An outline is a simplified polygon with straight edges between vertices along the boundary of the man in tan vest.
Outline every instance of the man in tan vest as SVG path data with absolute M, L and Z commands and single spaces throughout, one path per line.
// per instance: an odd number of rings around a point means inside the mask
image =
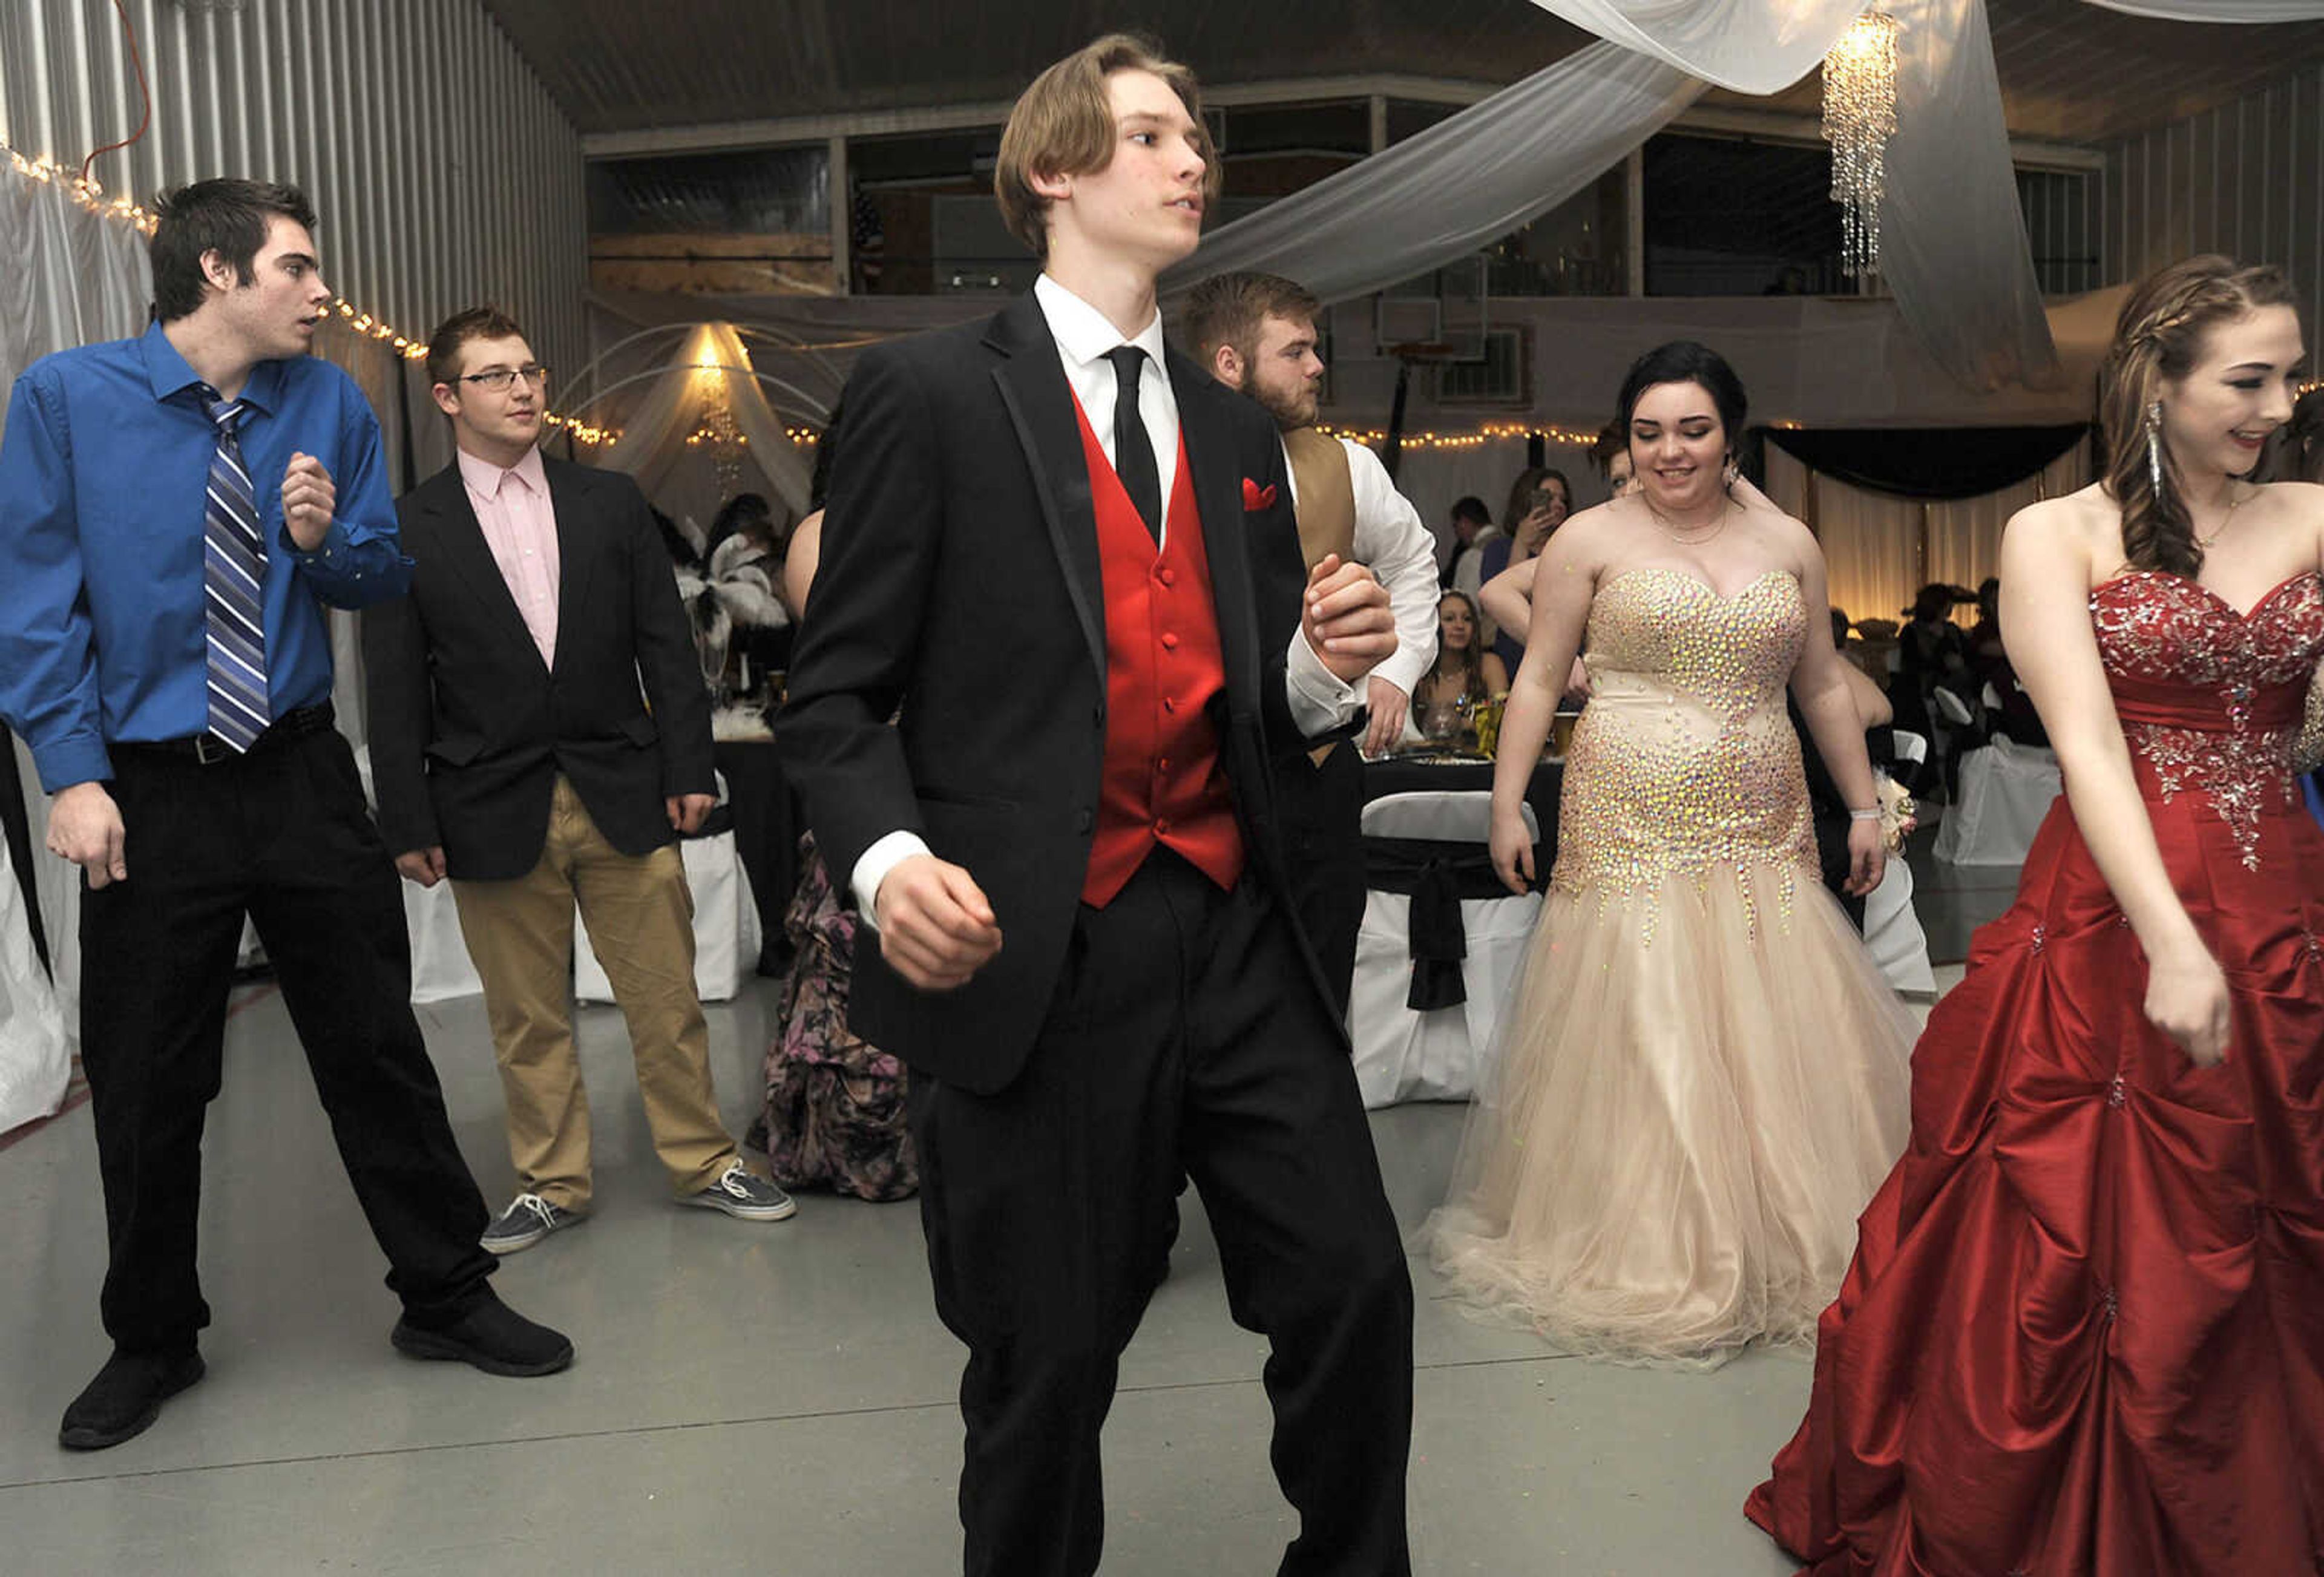
M 1316 353 L 1316 298 L 1292 280 L 1263 272 L 1217 275 L 1194 288 L 1182 310 L 1182 333 L 1195 359 L 1219 381 L 1258 401 L 1275 418 L 1284 440 L 1303 555 L 1311 568 L 1329 554 L 1367 566 L 1388 590 L 1399 645 L 1368 678 L 1370 720 L 1360 742 L 1367 755 L 1387 752 L 1402 734 L 1414 687 L 1436 658 L 1438 586 L 1433 536 L 1370 448 L 1315 429 L 1323 364 Z M 1344 1010 L 1365 899 L 1359 825 L 1362 799 L 1360 762 L 1351 750 L 1326 749 L 1307 770 L 1286 769 L 1281 807 L 1300 909 Z

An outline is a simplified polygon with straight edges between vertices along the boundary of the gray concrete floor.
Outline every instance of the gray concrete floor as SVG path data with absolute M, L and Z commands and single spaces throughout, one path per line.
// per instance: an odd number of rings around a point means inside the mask
M 566 1375 L 518 1382 L 399 1358 L 385 1339 L 395 1314 L 278 996 L 246 987 L 230 1026 L 225 1092 L 210 1111 L 201 1209 L 209 1373 L 139 1439 L 101 1454 L 66 1454 L 54 1443 L 58 1415 L 108 1351 L 95 1316 L 106 1240 L 88 1110 L 70 1111 L 0 1151 L 0 1573 L 771 1572 L 786 1577 L 913 1577 L 957 1570 L 958 1348 L 932 1314 L 915 1208 L 807 1196 L 792 1222 L 757 1226 L 669 1204 L 645 1133 L 618 1015 L 586 1010 L 581 1044 L 596 1119 L 597 1204 L 590 1222 L 508 1260 L 495 1282 L 511 1303 L 574 1336 L 579 1360 Z M 1634 1370 L 1565 1359 L 1529 1334 L 1480 1326 L 1458 1313 L 1426 1265 L 1416 1260 L 1417 1377 L 1410 1500 L 1417 1573 L 1686 1573 L 1772 1577 L 1793 1569 L 1739 1515 L 1740 1502 L 1797 1422 L 1810 1382 L 1803 1356 L 1755 1352 L 1709 1376 Z M 1193 1210 L 1173 1267 L 1126 1359 L 1107 1436 L 1108 1574 L 1268 1573 L 1294 1526 L 1268 1471 L 1260 1342 L 1229 1322 L 1215 1251 Z M 420 1010 L 464 1149 L 496 1209 L 512 1189 L 482 1005 L 472 999 Z M 1462 1109 L 1419 1105 L 1376 1114 L 1373 1128 L 1400 1222 L 1412 1228 L 1442 1196 Z M 739 1134 L 754 1100 L 771 982 L 741 1001 L 712 1009 L 715 1065 L 725 1109 Z M 1923 916 L 1934 938 L 1952 900 L 1933 890 Z

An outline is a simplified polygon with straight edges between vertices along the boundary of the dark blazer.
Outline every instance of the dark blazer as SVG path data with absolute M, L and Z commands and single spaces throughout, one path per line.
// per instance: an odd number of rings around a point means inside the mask
M 1045 317 L 1027 295 L 988 321 L 879 346 L 861 357 L 847 385 L 817 575 L 792 659 L 777 739 L 835 882 L 847 884 L 859 857 L 881 835 L 908 828 L 971 874 L 991 901 L 1004 937 L 1001 952 L 957 991 L 921 993 L 889 969 L 869 928 L 856 954 L 850 1021 L 862 1036 L 938 1079 L 986 1093 L 1016 1077 L 1046 1017 L 1071 935 L 1095 825 L 1106 720 L 1104 604 L 1092 493 L 1072 397 Z M 1168 364 L 1213 584 L 1227 683 L 1213 716 L 1254 878 L 1285 892 L 1270 795 L 1269 757 L 1300 748 L 1285 696 L 1285 667 L 1305 579 L 1280 442 L 1267 413 L 1173 352 Z M 1284 990 L 1323 990 L 1303 937 L 1305 980 L 1284 982 Z
M 708 698 L 669 559 L 641 493 L 629 475 L 544 458 L 561 558 L 555 668 L 545 666 L 483 535 L 456 463 L 410 491 L 398 503 L 401 549 L 416 563 L 409 595 L 371 607 L 363 616 L 370 748 L 383 837 L 397 854 L 441 844 L 453 879 L 510 880 L 531 871 L 544 848 L 554 778 L 565 774 L 605 838 L 622 853 L 640 855 L 675 840 L 664 798 L 715 790 Z

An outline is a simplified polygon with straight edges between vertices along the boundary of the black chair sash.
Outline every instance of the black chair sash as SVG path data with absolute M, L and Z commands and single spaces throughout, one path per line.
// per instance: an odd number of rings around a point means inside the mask
M 1466 954 L 1466 936 L 1461 905 L 1464 899 L 1485 899 L 1512 896 L 1494 872 L 1487 846 L 1476 843 L 1367 836 L 1362 840 L 1368 889 L 1410 896 L 1409 951 L 1413 962 L 1407 1007 L 1423 1012 L 1462 1004 L 1467 1000 L 1462 968 Z

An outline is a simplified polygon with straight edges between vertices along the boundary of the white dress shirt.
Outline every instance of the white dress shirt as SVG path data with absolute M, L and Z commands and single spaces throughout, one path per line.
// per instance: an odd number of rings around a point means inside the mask
M 1435 558 L 1435 541 L 1416 509 L 1396 488 L 1382 462 L 1371 448 L 1343 438 L 1339 439 L 1347 456 L 1354 504 L 1354 528 L 1351 553 L 1388 589 L 1398 642 L 1397 650 L 1372 669 L 1370 676 L 1392 683 L 1409 698 L 1435 658 L 1438 632 L 1438 604 L 1441 595 Z M 1296 506 L 1296 484 L 1294 473 L 1293 492 Z
M 1127 342 L 1146 351 L 1148 359 L 1139 379 L 1139 410 L 1154 452 L 1165 514 L 1176 479 L 1180 438 L 1180 417 L 1168 377 L 1159 309 L 1142 330 L 1127 340 L 1102 312 L 1044 272 L 1037 280 L 1032 292 L 1056 345 L 1063 371 L 1110 465 L 1116 463 L 1113 438 L 1119 377 L 1105 355 Z M 1304 629 L 1294 633 L 1286 659 L 1286 696 L 1295 724 L 1309 734 L 1323 733 L 1351 719 L 1362 706 L 1362 694 L 1331 672 L 1306 641 Z M 858 857 L 849 885 L 862 920 L 876 927 L 875 896 L 887 874 L 903 859 L 931 852 L 919 835 L 900 828 L 875 841 Z M 1421 669 L 1433 659 L 1433 608 L 1431 644 Z

